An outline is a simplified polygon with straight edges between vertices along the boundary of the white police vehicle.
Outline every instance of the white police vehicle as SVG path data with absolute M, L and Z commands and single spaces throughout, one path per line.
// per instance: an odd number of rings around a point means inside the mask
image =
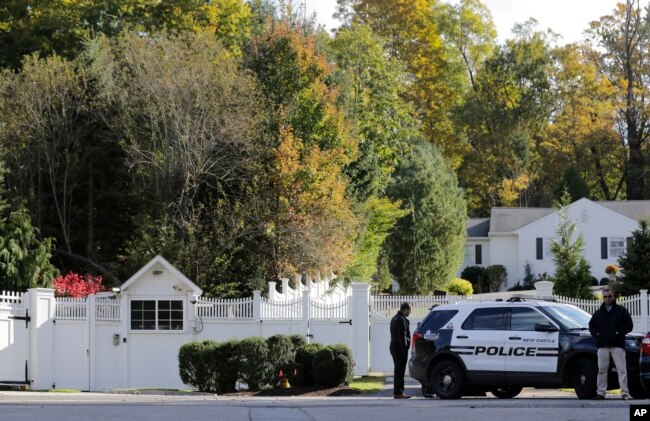
M 410 376 L 420 382 L 425 395 L 434 394 L 443 399 L 456 399 L 462 396 L 483 395 L 488 391 L 500 398 L 512 398 L 519 394 L 523 387 L 550 388 L 566 387 L 574 388 L 578 397 L 584 399 L 592 398 L 596 395 L 597 359 L 596 340 L 589 334 L 588 325 L 591 315 L 575 306 L 548 301 L 514 299 L 507 302 L 472 302 L 435 306 L 414 332 L 409 367 Z M 626 338 L 626 357 L 630 392 L 634 398 L 646 398 L 647 394 L 640 381 L 639 370 L 640 345 L 644 335 L 630 333 Z M 619 388 L 613 362 L 608 377 L 610 389 Z

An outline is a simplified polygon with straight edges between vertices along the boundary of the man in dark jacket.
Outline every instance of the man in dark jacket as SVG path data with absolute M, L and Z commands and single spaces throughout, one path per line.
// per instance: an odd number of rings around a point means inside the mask
M 394 362 L 394 398 L 399 399 L 409 398 L 412 396 L 404 395 L 404 376 L 407 362 L 408 352 L 411 340 L 410 337 L 410 323 L 407 318 L 410 314 L 411 309 L 409 304 L 405 302 L 401 304 L 400 309 L 395 316 L 391 319 L 390 328 L 391 335 L 390 352 Z
M 616 304 L 613 289 L 607 288 L 602 291 L 603 303 L 600 308 L 594 314 L 589 323 L 590 333 L 596 338 L 598 349 L 597 353 L 599 370 L 597 380 L 597 391 L 596 400 L 601 400 L 605 398 L 607 386 L 607 379 L 611 356 L 615 364 L 621 390 L 622 399 L 630 400 L 627 377 L 625 350 L 625 335 L 633 330 L 632 319 L 628 311 L 623 307 Z

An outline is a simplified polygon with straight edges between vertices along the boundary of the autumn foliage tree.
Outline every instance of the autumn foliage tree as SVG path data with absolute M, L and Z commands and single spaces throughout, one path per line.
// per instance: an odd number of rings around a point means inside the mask
M 254 38 L 250 48 L 248 66 L 255 72 L 272 107 L 269 122 L 270 135 L 269 146 L 268 184 L 270 191 L 267 231 L 272 247 L 272 256 L 278 276 L 306 270 L 327 270 L 342 271 L 351 259 L 358 219 L 352 210 L 353 200 L 348 194 L 343 168 L 355 158 L 357 153 L 357 140 L 348 135 L 343 115 L 336 107 L 337 90 L 326 82 L 334 69 L 317 48 L 316 37 L 303 31 L 289 20 L 285 20 L 269 23 L 262 34 Z

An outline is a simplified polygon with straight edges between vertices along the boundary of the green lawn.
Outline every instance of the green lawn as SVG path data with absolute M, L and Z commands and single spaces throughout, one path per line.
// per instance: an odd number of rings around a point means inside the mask
M 385 382 L 385 376 L 362 376 L 353 380 L 349 385 L 351 389 L 360 391 L 363 393 L 374 393 L 378 392 L 383 389 L 383 386 Z

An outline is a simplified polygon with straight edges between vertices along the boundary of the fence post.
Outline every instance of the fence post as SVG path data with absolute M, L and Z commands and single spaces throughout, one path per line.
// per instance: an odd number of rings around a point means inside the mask
M 536 290 L 536 295 L 538 296 L 547 297 L 551 297 L 553 294 L 553 289 L 554 283 L 549 281 L 539 281 L 534 284 L 534 286 Z
M 309 323 L 310 315 L 310 291 L 303 291 L 302 296 L 302 330 L 306 335 L 307 343 L 310 343 L 311 335 Z
M 54 324 L 55 308 L 56 304 L 53 289 L 41 288 L 33 288 L 28 290 L 28 307 L 31 320 L 29 324 L 29 375 L 31 382 L 30 388 L 37 389 L 51 389 L 54 383 Z
M 259 323 L 261 320 L 261 291 L 259 290 L 254 290 L 253 293 L 253 306 L 252 310 L 253 314 L 252 314 L 254 322 Z
M 269 287 L 268 296 L 269 301 L 275 301 L 276 299 L 276 282 L 274 281 L 270 281 L 272 282 L 268 282 Z
M 294 288 L 297 293 L 301 293 L 303 290 L 303 286 L 301 281 L 302 277 L 302 275 L 300 274 L 295 274 L 294 277 Z
M 352 350 L 355 361 L 354 372 L 355 375 L 367 375 L 369 371 L 369 344 L 370 340 L 369 333 L 370 322 L 369 318 L 370 306 L 370 285 L 366 283 L 351 283 L 352 295 L 349 299 L 349 315 L 352 321 L 353 334 L 352 341 Z
M 95 390 L 96 376 L 95 370 L 96 364 L 96 331 L 95 333 L 96 325 L 96 295 L 93 294 L 88 296 L 86 301 L 87 307 L 86 319 L 88 336 L 87 342 L 88 350 L 87 357 L 88 355 L 88 368 L 89 390 Z
M 640 304 L 641 318 L 641 326 L 638 326 L 643 329 L 639 332 L 644 334 L 648 332 L 648 320 L 650 316 L 649 314 L 648 301 L 648 290 L 643 288 L 640 292 L 641 306 Z M 634 330 L 640 330 L 638 328 Z
M 130 326 L 129 325 L 129 314 L 130 310 L 129 308 L 128 291 L 123 291 L 119 294 L 120 308 L 120 330 L 121 342 L 119 346 L 119 359 L 120 363 L 119 372 L 119 384 L 121 388 L 126 388 L 129 386 L 128 381 L 128 334 Z

